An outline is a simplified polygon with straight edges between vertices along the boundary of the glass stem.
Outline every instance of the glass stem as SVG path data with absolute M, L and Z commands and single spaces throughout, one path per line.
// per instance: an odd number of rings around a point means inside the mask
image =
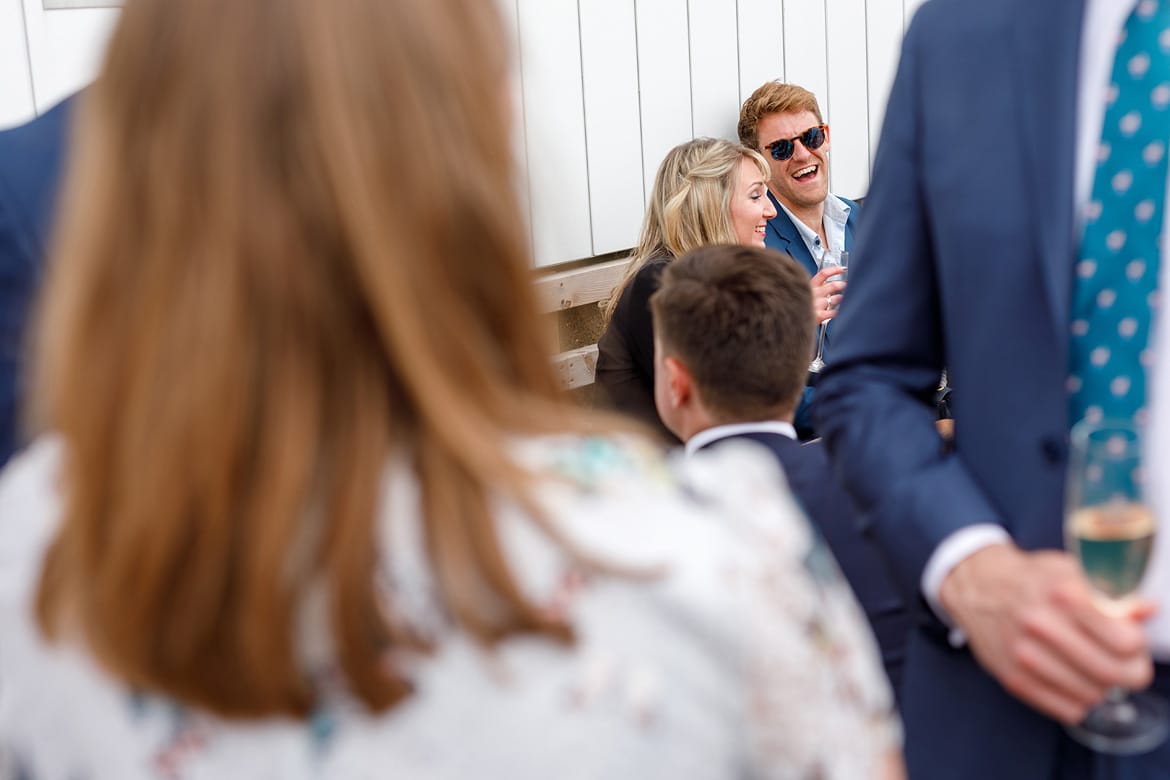
M 1134 723 L 1138 716 L 1137 710 L 1129 699 L 1127 690 L 1119 687 L 1108 688 L 1103 704 L 1108 708 L 1109 716 L 1116 722 L 1127 726 Z
M 818 363 L 823 361 L 823 349 L 826 331 L 827 331 L 827 322 L 822 322 L 818 327 L 818 345 L 817 349 L 816 360 Z

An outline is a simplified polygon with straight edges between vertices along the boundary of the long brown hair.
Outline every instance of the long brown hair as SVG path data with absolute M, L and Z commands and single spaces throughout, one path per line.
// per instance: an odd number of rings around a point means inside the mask
M 65 439 L 63 522 L 45 563 L 36 606 L 46 635 L 78 637 L 120 679 L 232 717 L 308 712 L 316 695 L 297 657 L 293 630 L 307 590 L 321 584 L 327 593 L 335 657 L 353 693 L 375 711 L 395 704 L 410 692 L 409 681 L 386 662 L 386 650 L 422 645 L 375 594 L 375 522 L 384 467 L 392 450 L 407 453 L 420 482 L 429 554 L 448 610 L 462 627 L 488 643 L 524 630 L 568 640 L 571 632 L 521 595 L 503 557 L 488 511 L 489 491 L 526 499 L 530 477 L 505 457 L 506 437 L 588 425 L 560 396 L 537 314 L 521 214 L 514 194 L 504 40 L 492 3 L 479 0 L 127 0 L 100 77 L 83 99 L 74 164 L 38 334 L 38 420 Z
M 771 177 L 770 169 L 761 154 L 752 149 L 726 140 L 701 137 L 678 145 L 668 152 L 657 170 L 637 245 L 630 255 L 630 262 L 621 280 L 611 294 L 604 311 L 606 322 L 611 318 L 622 293 L 643 266 L 652 258 L 662 256 L 677 257 L 698 247 L 716 244 L 736 244 L 737 240 L 730 216 L 730 207 L 733 191 L 738 181 L 740 161 L 748 157 L 757 165 L 766 181 Z

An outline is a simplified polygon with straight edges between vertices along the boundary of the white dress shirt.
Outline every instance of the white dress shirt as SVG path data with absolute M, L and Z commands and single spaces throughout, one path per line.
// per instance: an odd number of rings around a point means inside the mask
M 751 433 L 773 433 L 783 435 L 794 440 L 798 437 L 796 431 L 792 423 L 781 421 L 762 421 L 719 425 L 709 428 L 694 435 L 685 443 L 685 451 L 688 456 L 693 455 L 704 447 L 713 442 L 724 438 Z
M 829 194 L 825 201 L 822 221 L 829 247 L 824 246 L 818 234 L 799 219 L 782 203 L 777 198 L 777 202 L 793 224 L 813 258 L 818 268 L 821 267 L 826 249 L 845 250 L 845 230 L 852 207 L 837 195 Z
M 1079 246 L 1083 212 L 1090 196 L 1096 164 L 1096 155 L 1104 119 L 1104 99 L 1111 77 L 1116 41 L 1138 0 L 1087 0 L 1082 30 L 1078 88 L 1075 185 L 1075 245 Z M 1161 522 L 1170 522 L 1170 481 L 1166 477 L 1170 471 L 1170 369 L 1161 358 L 1161 345 L 1166 340 L 1163 319 L 1156 316 L 1151 338 L 1155 361 L 1149 377 L 1148 397 L 1151 415 L 1148 442 L 1149 473 L 1155 475 L 1148 498 Z M 1004 528 L 992 524 L 981 524 L 966 527 L 948 537 L 934 552 L 924 570 L 921 585 L 924 596 L 939 616 L 950 623 L 938 600 L 941 585 L 947 574 L 966 557 L 988 545 L 1011 540 Z M 1170 543 L 1165 532 L 1170 526 L 1163 526 L 1156 535 L 1152 559 L 1142 589 L 1144 595 L 1157 601 L 1170 592 Z M 1170 661 L 1170 602 L 1166 602 L 1157 616 L 1147 624 L 1154 656 Z M 1170 258 L 1163 248 L 1158 289 L 1166 291 Z M 954 645 L 964 641 L 961 632 L 954 631 L 951 638 Z M 1164 235 L 1170 223 L 1168 219 L 1163 228 Z M 1166 203 L 1170 203 L 1169 183 Z

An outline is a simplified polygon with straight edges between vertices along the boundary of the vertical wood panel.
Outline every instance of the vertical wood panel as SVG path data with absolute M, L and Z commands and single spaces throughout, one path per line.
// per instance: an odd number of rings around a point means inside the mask
M 776 0 L 738 0 L 737 13 L 740 71 L 739 97 L 740 105 L 759 86 L 770 80 L 784 80 L 784 34 L 783 3 Z
M 669 149 L 692 138 L 692 121 L 687 0 L 635 0 L 638 54 L 644 179 L 644 203 L 651 190 L 658 166 Z
M 593 247 L 594 253 L 601 254 L 631 247 L 635 244 L 643 209 L 643 173 L 638 91 L 638 59 L 633 0 L 586 0 L 580 4 L 582 60 L 586 134 L 588 154 Z
M 632 246 L 656 169 L 667 149 L 698 134 L 734 138 L 739 105 L 750 92 L 767 79 L 780 78 L 813 90 L 833 128 L 832 189 L 846 196 L 863 195 L 905 27 L 923 0 L 498 0 L 516 37 L 517 56 L 514 84 L 517 152 L 529 205 L 536 262 L 543 265 Z M 44 10 L 41 0 L 0 0 L 0 127 L 27 119 L 88 82 L 96 73 L 117 9 Z
M 897 66 L 903 29 L 903 15 L 902 0 L 867 0 L 868 58 L 868 91 L 871 146 L 871 163 L 879 138 L 886 105 Z
M 822 107 L 831 126 L 831 192 L 853 198 L 864 195 L 868 187 L 869 175 L 869 123 L 868 119 L 865 0 L 832 0 L 826 4 L 826 19 L 828 55 L 828 107 Z
M 707 136 L 735 139 L 740 104 L 738 100 L 739 74 L 737 24 L 733 5 L 726 0 L 689 0 L 692 97 L 692 115 L 695 136 Z
M 6 127 L 22 123 L 32 118 L 35 113 L 22 7 L 22 0 L 0 0 L 0 127 Z
M 508 95 L 511 103 L 513 155 L 516 162 L 515 187 L 522 204 L 523 212 L 526 219 L 530 253 L 534 254 L 532 243 L 532 219 L 528 188 L 527 137 L 523 100 L 524 96 L 521 68 L 522 59 L 519 42 L 520 36 L 517 0 L 497 0 L 510 51 Z
M 829 86 L 827 65 L 826 16 L 824 4 L 821 0 L 788 0 L 784 4 L 784 48 L 786 81 L 803 87 L 814 93 L 823 113 L 827 111 Z
M 45 11 L 40 0 L 24 0 L 25 20 L 27 24 L 29 55 L 31 61 L 37 113 L 41 113 L 90 82 L 98 71 L 110 35 L 121 11 L 115 8 L 82 9 Z
M 518 10 L 528 148 L 529 192 L 533 224 L 535 261 L 538 266 L 590 256 L 592 252 L 578 16 L 576 0 L 518 0 Z

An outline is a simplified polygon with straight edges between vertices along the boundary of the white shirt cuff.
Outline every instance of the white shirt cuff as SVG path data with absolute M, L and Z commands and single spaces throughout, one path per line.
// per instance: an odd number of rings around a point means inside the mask
M 953 568 L 965 559 L 979 550 L 994 544 L 1011 543 L 1011 537 L 1004 528 L 995 524 L 988 523 L 967 526 L 951 534 L 933 552 L 924 569 L 920 585 L 922 593 L 932 610 L 951 630 L 948 638 L 951 645 L 958 648 L 966 644 L 966 637 L 942 607 L 940 597 L 942 583 Z

